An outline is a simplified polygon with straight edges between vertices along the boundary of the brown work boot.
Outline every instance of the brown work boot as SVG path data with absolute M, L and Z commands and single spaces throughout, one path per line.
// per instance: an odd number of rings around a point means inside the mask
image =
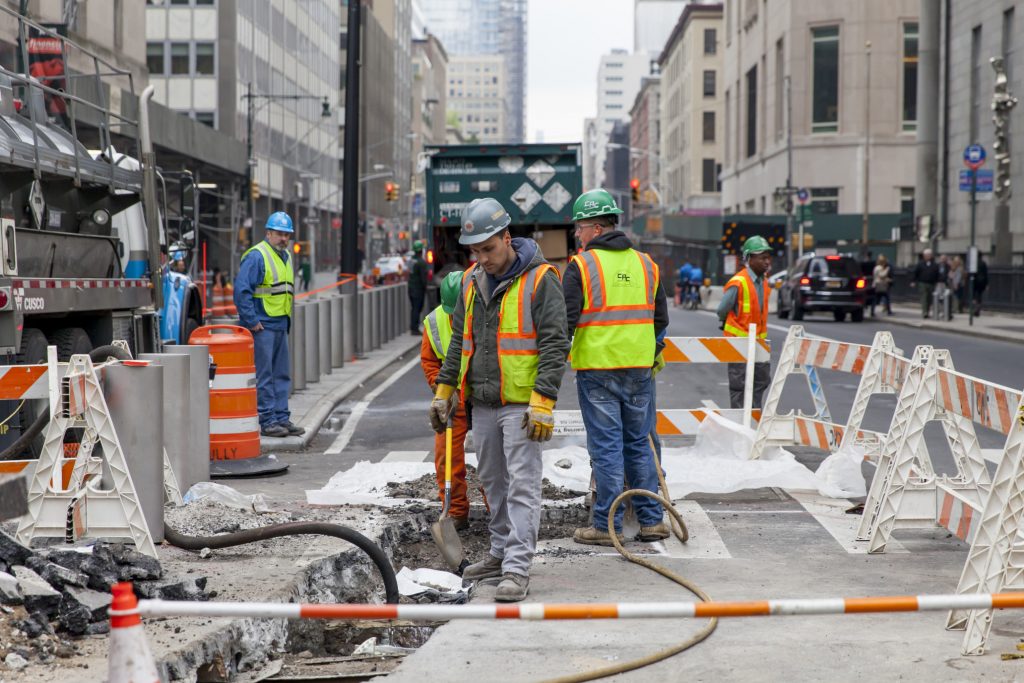
M 462 578 L 468 580 L 477 580 L 501 576 L 502 559 L 497 558 L 488 553 L 483 560 L 468 566 L 462 573 Z
M 468 515 L 463 516 L 452 516 L 453 525 L 456 531 L 461 531 L 466 530 L 469 526 L 469 522 Z
M 498 602 L 515 602 L 522 601 L 527 596 L 529 588 L 529 578 L 530 577 L 510 572 L 503 573 L 503 580 L 498 584 L 495 594 L 495 600 Z
M 667 539 L 670 534 L 668 527 L 664 522 L 660 522 L 652 526 L 641 526 L 641 527 L 636 539 L 643 542 L 650 542 Z
M 573 535 L 573 540 L 577 543 L 590 545 L 609 546 L 613 546 L 614 544 L 608 531 L 596 529 L 595 527 L 588 527 L 584 528 L 576 528 Z M 617 537 L 621 544 L 625 542 L 624 536 L 620 533 L 616 533 Z

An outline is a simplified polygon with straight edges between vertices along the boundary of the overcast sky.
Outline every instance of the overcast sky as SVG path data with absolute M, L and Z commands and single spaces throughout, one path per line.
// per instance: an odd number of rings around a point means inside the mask
M 529 0 L 528 11 L 527 130 L 528 141 L 536 141 L 539 131 L 546 142 L 582 142 L 583 120 L 596 114 L 597 73 L 600 56 L 614 48 L 633 49 L 633 0 Z

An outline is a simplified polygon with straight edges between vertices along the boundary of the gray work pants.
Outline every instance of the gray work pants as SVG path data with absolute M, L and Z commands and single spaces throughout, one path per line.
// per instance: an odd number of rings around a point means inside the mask
M 746 363 L 728 363 L 728 377 L 731 409 L 743 409 L 746 368 Z M 754 362 L 754 383 L 752 408 L 759 410 L 762 406 L 762 398 L 771 381 L 770 362 Z
M 490 509 L 489 530 L 491 538 L 490 555 L 502 559 L 502 571 L 528 576 L 538 537 L 541 511 L 542 461 L 540 444 L 527 439 L 526 432 L 521 425 L 526 405 L 511 404 L 497 408 L 479 405 L 473 405 L 473 437 L 477 450 L 479 474 Z

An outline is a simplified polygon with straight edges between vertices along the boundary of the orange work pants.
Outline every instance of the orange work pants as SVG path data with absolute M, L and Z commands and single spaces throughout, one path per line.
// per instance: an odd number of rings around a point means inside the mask
M 467 417 L 464 406 L 460 405 L 454 416 L 452 434 L 452 480 L 451 499 L 449 515 L 453 517 L 467 517 L 469 513 L 469 503 L 467 495 L 465 456 L 464 444 L 468 429 Z M 435 434 L 435 465 L 439 489 L 439 498 L 443 503 L 444 495 L 445 469 L 445 452 L 446 442 L 445 433 Z

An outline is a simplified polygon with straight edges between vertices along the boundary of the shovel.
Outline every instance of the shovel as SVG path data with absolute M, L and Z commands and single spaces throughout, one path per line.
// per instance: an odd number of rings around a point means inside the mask
M 464 557 L 463 547 L 452 519 L 449 515 L 449 511 L 451 496 L 451 484 L 452 418 L 449 417 L 445 434 L 445 482 L 443 506 L 439 520 L 432 524 L 430 530 L 433 539 L 444 560 L 453 572 L 461 575 L 468 562 Z

